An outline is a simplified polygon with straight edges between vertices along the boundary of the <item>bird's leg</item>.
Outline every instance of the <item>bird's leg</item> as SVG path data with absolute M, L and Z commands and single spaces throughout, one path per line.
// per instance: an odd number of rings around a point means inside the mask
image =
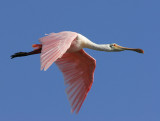
M 37 49 L 32 50 L 34 51 L 28 52 L 18 52 L 12 55 L 11 54 L 11 59 L 15 58 L 16 57 L 21 57 L 30 55 L 37 54 L 41 53 L 42 45 L 40 44 L 35 44 L 31 46 Z

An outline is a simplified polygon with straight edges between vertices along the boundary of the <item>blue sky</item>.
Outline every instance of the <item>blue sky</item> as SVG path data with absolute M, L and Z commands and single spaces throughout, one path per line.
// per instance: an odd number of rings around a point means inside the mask
M 1 74 L 0 79 L 0 121 L 160 121 L 160 83 L 159 79 L 160 69 L 160 58 L 159 54 L 160 36 L 160 0 L 2 0 L 0 3 L 0 32 L 1 34 L 0 39 L 1 43 L 0 52 L 1 57 L 0 60 L 0 70 Z M 10 55 L 16 52 L 23 51 L 28 51 L 32 50 L 31 44 L 38 43 L 38 38 L 42 37 L 45 33 L 65 31 L 64 30 L 79 32 L 87 37 L 95 43 L 117 43 L 119 45 L 144 49 L 144 54 L 137 53 L 128 51 L 116 53 L 108 53 L 85 49 L 87 52 L 97 60 L 97 66 L 95 72 L 95 77 L 93 85 L 78 115 L 70 113 L 70 106 L 65 93 L 65 88 L 62 74 L 54 63 L 46 72 L 40 70 L 40 60 L 39 55 L 32 56 L 11 60 Z

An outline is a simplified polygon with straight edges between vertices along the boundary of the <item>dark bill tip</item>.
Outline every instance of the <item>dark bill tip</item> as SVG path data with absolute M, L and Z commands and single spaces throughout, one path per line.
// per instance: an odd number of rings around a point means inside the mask
M 144 51 L 143 50 L 138 48 L 139 49 L 134 49 L 135 51 L 139 53 L 143 53 L 144 55 Z

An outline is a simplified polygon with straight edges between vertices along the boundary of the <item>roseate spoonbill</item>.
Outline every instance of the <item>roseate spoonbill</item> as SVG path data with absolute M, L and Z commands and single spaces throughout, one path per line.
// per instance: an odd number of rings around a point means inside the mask
M 72 110 L 70 111 L 78 113 L 90 89 L 92 85 L 94 76 L 94 72 L 96 65 L 96 60 L 85 52 L 82 48 L 87 48 L 95 50 L 110 52 L 117 52 L 127 50 L 135 51 L 139 53 L 144 53 L 143 49 L 138 49 L 123 47 L 116 44 L 115 43 L 111 44 L 98 44 L 94 43 L 79 33 L 67 31 L 62 31 L 64 32 L 55 33 L 51 33 L 46 36 L 39 39 L 41 44 L 35 44 L 31 46 L 36 49 L 30 52 L 18 52 L 11 56 L 11 58 L 19 57 L 24 56 L 41 53 L 40 57 L 41 65 L 41 70 L 45 70 L 46 71 L 54 61 L 56 64 L 62 72 L 64 77 L 65 83 L 67 86 L 66 91 Z

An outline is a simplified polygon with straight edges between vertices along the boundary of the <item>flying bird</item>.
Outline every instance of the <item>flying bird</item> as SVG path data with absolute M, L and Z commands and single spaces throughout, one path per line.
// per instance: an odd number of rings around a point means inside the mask
M 87 48 L 100 51 L 111 52 L 117 52 L 121 51 L 128 50 L 134 51 L 139 53 L 143 53 L 145 52 L 141 49 L 130 48 L 119 46 L 120 45 L 114 43 L 112 44 L 97 44 L 89 40 L 89 39 L 82 35 L 78 33 L 69 31 L 62 31 L 64 32 L 55 33 L 51 33 L 39 39 L 40 43 L 41 44 L 34 44 L 31 46 L 35 49 L 34 50 L 30 52 L 19 52 L 12 55 L 11 54 L 11 58 L 26 56 L 40 53 L 41 70 L 47 71 L 46 70 L 55 62 L 56 64 L 62 72 L 64 77 L 66 87 L 66 91 L 68 99 L 70 103 L 72 111 L 78 113 L 87 95 L 91 88 L 94 78 L 94 72 L 96 65 L 96 60 L 84 51 L 83 48 Z

